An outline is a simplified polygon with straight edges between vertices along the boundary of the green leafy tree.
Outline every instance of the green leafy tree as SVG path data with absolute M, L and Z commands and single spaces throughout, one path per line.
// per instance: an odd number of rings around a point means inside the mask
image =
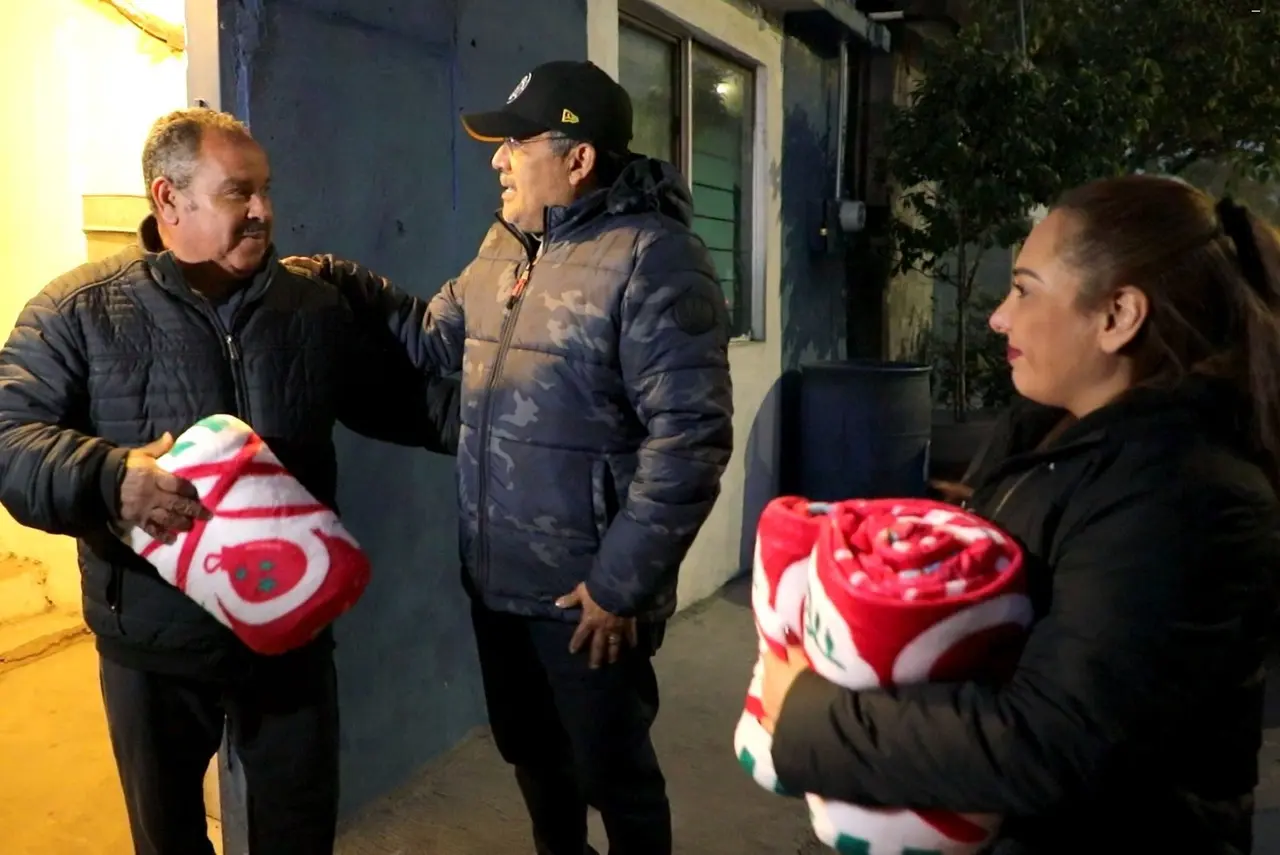
M 1026 0 L 1023 17 L 1009 0 L 974 0 L 974 18 L 951 40 L 925 47 L 920 78 L 906 105 L 891 117 L 885 138 L 885 167 L 900 191 L 891 234 L 896 272 L 918 271 L 954 290 L 954 326 L 947 395 L 958 421 L 964 421 L 970 402 L 970 314 L 974 283 L 985 252 L 1013 245 L 1026 235 L 1029 211 L 1050 203 L 1065 190 L 1092 179 L 1143 168 L 1178 173 L 1216 163 L 1235 176 L 1266 177 L 1280 164 L 1280 41 L 1280 8 L 1251 13 L 1248 4 L 1217 0 L 1152 0 L 1142 3 L 1096 3 L 1083 0 Z
M 955 317 L 950 399 L 958 422 L 965 419 L 970 401 L 968 353 L 970 326 L 967 322 L 974 285 L 984 254 L 995 247 L 1009 247 L 1027 234 L 1029 214 L 1037 205 L 1095 174 L 1120 170 L 1124 153 L 1102 156 L 1096 146 L 1099 128 L 1124 101 L 1111 82 L 1096 75 L 1078 74 L 1070 81 L 1061 73 L 1036 67 L 1017 54 L 992 45 L 986 29 L 972 24 L 953 41 L 927 51 L 923 77 L 912 92 L 909 105 L 894 116 L 885 135 L 886 167 L 899 189 L 898 210 L 890 228 L 896 272 L 917 271 L 953 289 Z
M 1083 71 L 1122 82 L 1140 95 L 1133 109 L 1118 114 L 1109 129 L 1111 148 L 1122 147 L 1128 170 L 1149 168 L 1180 175 L 1187 167 L 1204 160 L 1231 165 L 1245 175 L 1272 177 L 1280 165 L 1280 32 L 1280 5 L 1246 0 L 1154 0 L 1108 4 L 1077 0 L 1025 0 L 1028 58 L 1034 64 L 1070 75 Z M 997 0 L 979 0 L 980 12 L 1007 32 L 1012 25 L 1017 5 Z
M 965 316 L 967 341 L 965 353 L 966 393 L 970 402 L 976 402 L 982 409 L 991 410 L 999 409 L 1009 404 L 1015 395 L 1010 366 L 1007 360 L 1007 340 L 989 327 L 988 320 L 1002 298 L 979 292 L 973 295 L 969 313 Z M 932 330 L 924 343 L 923 358 L 934 366 L 934 377 L 941 402 L 954 410 L 955 402 L 956 374 L 960 369 L 955 360 L 954 333 L 946 330 Z

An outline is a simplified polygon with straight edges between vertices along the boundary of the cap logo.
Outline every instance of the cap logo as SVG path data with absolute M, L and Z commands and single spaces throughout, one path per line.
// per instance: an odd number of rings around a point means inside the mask
M 567 109 L 562 110 L 561 122 L 567 124 L 576 124 L 580 121 L 578 115 Z
M 531 80 L 532 74 L 530 73 L 525 75 L 508 97 L 507 104 L 510 104 L 514 101 L 525 91 Z

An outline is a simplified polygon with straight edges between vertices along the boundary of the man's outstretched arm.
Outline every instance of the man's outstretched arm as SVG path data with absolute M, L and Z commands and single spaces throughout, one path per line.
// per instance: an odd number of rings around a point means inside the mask
M 403 349 L 411 363 L 420 370 L 440 375 L 453 374 L 461 369 L 465 337 L 465 324 L 458 280 L 449 280 L 429 302 L 397 288 L 387 279 L 354 262 L 339 259 L 331 255 L 316 255 L 309 257 L 291 257 L 283 261 L 287 266 L 300 269 L 336 287 L 351 306 L 358 326 L 385 330 Z
M 422 447 L 441 454 L 456 455 L 459 435 L 461 384 L 457 378 L 421 369 L 412 362 L 389 330 L 357 324 L 353 317 L 343 338 L 342 372 L 340 378 L 338 418 L 347 427 L 367 437 L 410 447 Z

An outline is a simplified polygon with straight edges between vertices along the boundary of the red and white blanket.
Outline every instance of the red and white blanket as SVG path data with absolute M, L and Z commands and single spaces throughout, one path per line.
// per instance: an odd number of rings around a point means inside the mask
M 127 535 L 131 547 L 154 565 L 162 577 L 190 597 L 238 636 L 251 649 L 262 654 L 280 654 L 304 645 L 358 601 L 370 578 L 370 561 L 330 508 L 317 501 L 286 469 L 249 425 L 229 415 L 214 415 L 199 422 L 179 436 L 171 450 L 157 460 L 160 467 L 193 483 L 212 519 L 198 522 L 168 545 L 135 528 Z
M 957 507 L 928 500 L 854 500 L 822 505 L 793 496 L 773 500 L 762 513 L 757 532 L 752 600 L 762 653 L 769 648 L 785 659 L 788 646 L 802 646 L 809 666 L 822 677 L 850 689 L 1003 676 L 1011 672 L 1033 614 L 1024 583 L 1021 552 L 1016 543 L 993 525 Z M 893 855 L 925 851 L 942 855 L 972 855 L 988 843 L 1000 825 L 1000 817 L 946 812 L 862 808 L 806 795 L 817 837 L 840 852 Z M 771 738 L 760 723 L 762 667 L 758 659 L 735 736 L 735 750 L 742 766 L 764 787 L 782 794 L 771 760 Z

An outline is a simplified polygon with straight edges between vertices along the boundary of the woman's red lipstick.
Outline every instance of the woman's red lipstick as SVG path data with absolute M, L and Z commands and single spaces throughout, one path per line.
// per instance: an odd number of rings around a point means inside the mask
M 1022 355 L 1022 351 L 1009 345 L 1007 348 L 1007 359 L 1011 362 Z

